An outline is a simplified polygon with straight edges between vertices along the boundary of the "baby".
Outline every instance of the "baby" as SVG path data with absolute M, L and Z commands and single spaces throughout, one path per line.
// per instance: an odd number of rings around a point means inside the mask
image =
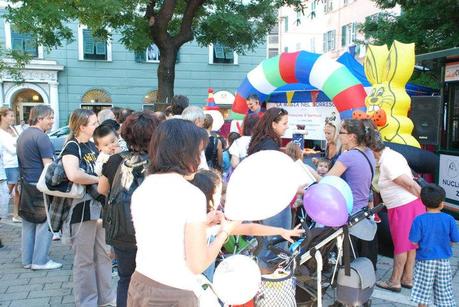
M 95 166 L 95 171 L 98 176 L 101 176 L 102 171 L 102 167 L 108 160 L 110 156 L 119 152 L 120 152 L 120 148 L 118 144 L 118 137 L 116 133 L 111 126 L 103 124 L 95 129 L 93 136 L 94 142 L 99 151 Z
M 317 164 L 317 170 L 316 168 L 317 173 L 321 176 L 325 176 L 328 172 L 330 168 L 331 164 L 330 160 L 329 160 L 325 158 L 319 158 Z

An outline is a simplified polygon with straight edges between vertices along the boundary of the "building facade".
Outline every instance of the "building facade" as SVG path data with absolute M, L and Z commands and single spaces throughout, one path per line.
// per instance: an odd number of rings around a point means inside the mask
M 358 30 L 358 25 L 364 22 L 366 17 L 380 13 L 382 10 L 371 0 L 311 0 L 304 2 L 307 8 L 303 12 L 297 12 L 292 8 L 288 7 L 284 7 L 279 10 L 278 45 L 279 52 L 292 52 L 300 50 L 304 50 L 315 53 L 328 53 L 332 58 L 336 58 L 346 51 L 350 51 L 355 54 L 356 58 L 361 59 L 365 56 L 365 46 L 357 43 L 357 41 L 364 41 L 364 34 Z M 400 9 L 397 7 L 392 10 L 387 10 L 396 14 L 400 14 Z M 270 48 L 274 48 L 271 44 Z
M 159 51 L 155 45 L 150 46 L 144 53 L 137 54 L 128 50 L 119 42 L 120 36 L 116 33 L 112 33 L 112 40 L 100 41 L 93 37 L 91 31 L 84 26 L 77 23 L 71 24 L 75 40 L 62 47 L 50 50 L 36 45 L 29 34 L 16 32 L 14 26 L 2 18 L 0 22 L 0 39 L 3 48 L 21 50 L 30 54 L 33 58 L 23 71 L 23 83 L 19 84 L 7 73 L 2 73 L 0 81 L 0 101 L 16 110 L 17 121 L 28 119 L 28 113 L 33 106 L 40 103 L 49 104 L 55 111 L 56 119 L 55 128 L 65 125 L 72 110 L 80 107 L 93 109 L 97 111 L 103 108 L 115 106 L 131 108 L 135 110 L 150 109 L 157 109 L 156 98 L 157 84 L 157 69 L 160 57 Z M 192 104 L 206 104 L 208 87 L 212 87 L 215 91 L 224 90 L 235 92 L 247 73 L 267 57 L 266 45 L 262 45 L 245 55 L 239 55 L 223 46 L 217 45 L 201 47 L 194 41 L 186 44 L 180 49 L 176 66 L 175 83 L 175 94 L 188 95 Z M 5 12 L 0 9 L 0 16 Z

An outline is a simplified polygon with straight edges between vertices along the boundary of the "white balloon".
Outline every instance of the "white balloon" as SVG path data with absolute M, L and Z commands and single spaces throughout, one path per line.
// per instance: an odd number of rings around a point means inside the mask
M 253 221 L 262 220 L 273 216 L 277 214 L 287 207 L 294 197 L 299 186 L 306 183 L 306 179 L 304 173 L 290 157 L 280 151 L 269 150 L 258 152 L 244 159 L 233 172 L 227 187 L 225 207 L 225 215 L 228 219 L 233 220 Z
M 204 113 L 207 114 L 211 115 L 213 119 L 212 131 L 218 131 L 222 127 L 224 123 L 224 119 L 222 114 L 219 111 L 215 110 L 204 110 Z
M 220 300 L 229 305 L 241 305 L 246 303 L 256 295 L 259 289 L 261 282 L 261 274 L 257 263 L 248 256 L 240 255 L 233 255 L 223 260 L 216 268 L 213 278 L 213 288 Z

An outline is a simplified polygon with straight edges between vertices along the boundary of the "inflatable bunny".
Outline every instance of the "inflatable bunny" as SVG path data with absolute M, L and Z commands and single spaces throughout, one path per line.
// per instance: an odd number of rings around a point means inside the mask
M 405 89 L 406 84 L 411 77 L 414 67 L 415 60 L 414 43 L 406 44 L 396 41 L 394 41 L 389 52 L 386 45 L 380 46 L 368 45 L 367 54 L 364 61 L 364 67 L 367 78 L 372 85 L 371 93 L 366 97 L 365 101 L 368 115 L 373 119 L 379 130 L 384 140 L 388 142 L 420 147 L 419 143 L 412 135 L 413 123 L 407 116 L 411 104 L 411 100 Z

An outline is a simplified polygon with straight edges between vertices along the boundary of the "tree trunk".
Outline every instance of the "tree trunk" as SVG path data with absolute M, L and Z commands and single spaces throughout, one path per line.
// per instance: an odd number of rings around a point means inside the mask
M 167 48 L 159 48 L 160 52 L 160 62 L 157 70 L 158 84 L 158 94 L 157 98 L 159 103 L 170 103 L 172 98 L 174 95 L 175 66 L 176 62 L 177 54 L 178 49 L 173 47 L 169 47 Z

